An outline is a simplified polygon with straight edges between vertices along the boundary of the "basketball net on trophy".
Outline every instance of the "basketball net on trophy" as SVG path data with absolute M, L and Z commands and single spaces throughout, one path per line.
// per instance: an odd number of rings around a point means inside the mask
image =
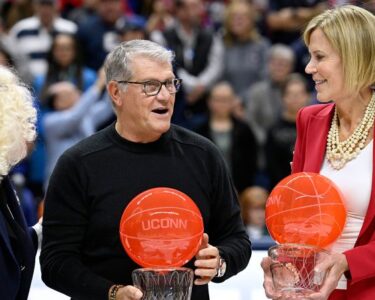
M 304 297 L 319 290 L 324 280 L 325 274 L 314 272 L 314 267 L 330 253 L 323 249 L 331 244 L 340 236 L 346 221 L 346 209 L 343 202 L 343 197 L 336 185 L 327 177 L 314 173 L 303 172 L 290 175 L 278 183 L 272 191 L 266 203 L 266 224 L 271 236 L 278 244 L 267 251 L 272 260 L 271 269 L 274 286 L 277 292 L 284 297 Z
M 192 259 L 199 249 L 202 239 L 204 229 L 202 216 L 200 211 L 192 199 L 180 191 L 170 188 L 160 187 L 147 190 L 136 196 L 124 210 L 120 223 L 120 239 L 125 250 L 131 259 L 143 268 L 134 270 L 132 274 L 133 284 L 143 292 L 143 299 L 150 300 L 190 300 L 193 281 L 193 270 L 181 267 Z

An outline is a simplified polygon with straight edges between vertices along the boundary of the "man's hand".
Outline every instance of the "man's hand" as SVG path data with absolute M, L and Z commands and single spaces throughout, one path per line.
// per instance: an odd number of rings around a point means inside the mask
M 193 282 L 197 285 L 202 285 L 207 284 L 216 276 L 219 265 L 219 261 L 220 257 L 218 248 L 213 246 L 208 243 L 209 239 L 208 234 L 204 233 L 200 249 L 196 256 L 195 266 L 197 267 L 194 272 L 196 276 L 200 277 Z
M 133 286 L 129 285 L 127 286 L 121 287 L 118 291 L 116 295 L 116 300 L 138 300 L 142 298 L 143 294 L 139 289 Z

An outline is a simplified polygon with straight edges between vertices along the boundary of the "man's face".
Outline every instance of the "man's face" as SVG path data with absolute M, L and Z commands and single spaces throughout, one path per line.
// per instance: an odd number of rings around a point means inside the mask
M 180 21 L 180 22 L 194 26 L 195 25 L 199 25 L 201 21 L 202 16 L 204 12 L 204 7 L 201 1 L 202 0 L 184 0 L 182 5 L 177 11 L 177 16 Z
M 40 1 L 35 4 L 35 10 L 43 26 L 47 27 L 52 26 L 53 21 L 57 13 L 57 6 L 55 2 L 51 1 Z
M 121 1 L 119 0 L 99 0 L 98 5 L 98 13 L 105 22 L 112 24 L 114 24 L 117 20 L 122 14 L 123 11 Z
M 164 133 L 169 130 L 172 116 L 175 99 L 175 95 L 170 93 L 163 84 L 160 91 L 156 96 L 149 96 L 144 93 L 142 84 L 134 84 L 128 83 L 126 89 L 119 82 L 119 94 L 120 104 L 117 108 L 118 121 L 120 124 L 120 134 L 131 141 L 142 142 L 148 142 L 156 140 Z M 164 62 L 156 61 L 146 57 L 139 56 L 133 58 L 131 65 L 133 76 L 129 81 L 140 82 L 145 82 L 151 80 L 157 80 L 161 82 L 175 78 L 171 64 Z

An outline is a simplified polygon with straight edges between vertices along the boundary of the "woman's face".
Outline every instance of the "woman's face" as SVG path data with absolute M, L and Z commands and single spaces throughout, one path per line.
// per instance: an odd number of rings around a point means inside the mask
M 70 65 L 73 61 L 75 57 L 76 53 L 75 52 L 74 41 L 72 37 L 65 35 L 60 35 L 56 37 L 56 38 L 54 46 L 53 53 L 54 58 L 61 66 L 66 67 Z
M 253 26 L 253 23 L 252 16 L 247 5 L 243 3 L 238 3 L 233 8 L 231 13 L 229 17 L 230 18 L 229 23 L 229 29 L 231 33 L 237 36 L 243 36 L 248 34 L 250 30 Z
M 299 110 L 303 107 L 308 104 L 310 97 L 310 96 L 304 84 L 305 83 L 294 81 L 296 82 L 291 82 L 286 86 L 284 95 L 283 96 L 283 101 L 285 109 L 290 113 L 294 115 L 296 115 Z
M 223 86 L 218 86 L 214 88 L 209 98 L 208 104 L 210 112 L 210 113 L 213 117 L 228 118 L 230 117 L 233 109 L 235 94 L 234 96 L 233 92 L 230 87 L 229 87 L 225 85 L 221 85 Z
M 318 28 L 312 32 L 308 48 L 311 56 L 310 60 L 305 69 L 306 73 L 311 74 L 315 84 L 315 88 L 317 92 L 317 98 L 319 101 L 326 102 L 333 100 L 337 100 L 338 98 L 343 97 L 345 90 L 343 67 L 341 59 L 338 53 L 331 45 L 322 30 Z

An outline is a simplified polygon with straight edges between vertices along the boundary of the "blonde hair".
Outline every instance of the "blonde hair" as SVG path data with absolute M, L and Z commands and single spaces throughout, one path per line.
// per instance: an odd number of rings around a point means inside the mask
M 339 54 L 341 58 L 343 66 L 345 85 L 349 91 L 358 91 L 364 88 L 374 85 L 375 81 L 375 16 L 365 9 L 351 5 L 346 5 L 326 11 L 312 19 L 309 23 L 304 32 L 304 42 L 309 45 L 312 32 L 317 29 L 321 29 L 332 46 Z
M 15 73 L 6 67 L 0 65 L 0 180 L 9 173 L 10 169 L 27 155 L 27 151 L 28 143 L 34 141 L 36 134 L 36 130 L 35 126 L 36 120 L 36 110 L 33 105 L 33 99 L 31 94 L 27 87 L 20 80 Z

